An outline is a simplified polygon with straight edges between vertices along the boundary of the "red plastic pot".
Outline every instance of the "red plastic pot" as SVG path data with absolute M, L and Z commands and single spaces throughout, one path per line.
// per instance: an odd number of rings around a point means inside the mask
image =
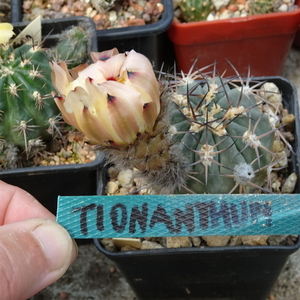
M 174 21 L 168 31 L 169 38 L 173 42 L 178 69 L 187 72 L 196 59 L 198 59 L 196 66 L 200 68 L 218 61 L 218 71 L 224 71 L 228 69 L 227 75 L 232 75 L 233 73 L 228 66 L 227 60 L 230 61 L 241 74 L 247 74 L 249 65 L 251 70 L 251 75 L 256 76 L 265 76 L 280 75 L 285 61 L 292 44 L 300 23 L 300 7 L 295 10 L 289 12 L 265 14 L 245 17 L 211 21 L 205 21 L 186 23 L 175 23 Z M 300 0 L 296 0 L 296 5 L 300 5 Z

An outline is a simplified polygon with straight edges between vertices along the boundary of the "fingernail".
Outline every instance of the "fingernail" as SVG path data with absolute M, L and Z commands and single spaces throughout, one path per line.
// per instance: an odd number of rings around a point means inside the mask
M 34 236 L 40 243 L 44 251 L 45 255 L 49 262 L 49 267 L 51 271 L 64 268 L 68 268 L 70 264 L 74 261 L 77 255 L 77 247 L 66 230 L 61 226 L 57 223 L 47 220 L 44 222 L 35 228 L 32 232 Z

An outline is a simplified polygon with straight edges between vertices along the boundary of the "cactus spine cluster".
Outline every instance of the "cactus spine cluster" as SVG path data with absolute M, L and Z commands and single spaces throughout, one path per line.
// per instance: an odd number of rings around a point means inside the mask
M 211 0 L 181 0 L 179 4 L 184 19 L 186 22 L 205 21 L 207 17 L 213 8 Z
M 53 136 L 59 132 L 58 123 L 61 119 L 58 108 L 52 98 L 51 93 L 54 89 L 51 80 L 51 69 L 49 65 L 49 59 L 65 59 L 72 65 L 86 62 L 88 55 L 88 39 L 84 31 L 79 27 L 73 27 L 63 33 L 58 44 L 50 50 L 43 49 L 41 44 L 35 41 L 33 37 L 28 36 L 22 40 L 22 44 L 16 46 L 12 43 L 5 43 L 0 45 L 0 89 L 2 93 L 0 100 L 0 136 L 5 148 L 12 147 L 14 153 L 25 151 L 27 159 L 37 149 L 43 148 L 45 143 L 51 140 Z M 9 168 L 14 166 L 9 161 L 5 162 L 0 161 L 1 168 Z M 1 156 L 5 157 L 4 151 L 1 151 Z

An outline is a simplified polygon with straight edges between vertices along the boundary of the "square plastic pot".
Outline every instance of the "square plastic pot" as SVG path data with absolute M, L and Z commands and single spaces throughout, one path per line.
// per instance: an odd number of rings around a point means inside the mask
M 103 193 L 103 179 L 102 179 L 105 161 L 103 153 L 97 153 L 96 161 L 84 164 L 63 165 L 53 166 L 45 166 L 21 168 L 6 170 L 0 172 L 0 179 L 7 183 L 17 186 L 25 190 L 34 196 L 40 203 L 54 214 L 56 214 L 57 206 L 57 196 L 64 196 L 95 195 Z
M 123 28 L 101 30 L 97 30 L 98 46 L 99 51 L 101 51 L 116 47 L 120 52 L 129 51 L 133 49 L 137 52 L 141 53 L 148 57 L 154 65 L 155 69 L 160 69 L 163 62 L 167 66 L 173 66 L 174 62 L 174 55 L 172 47 L 167 35 L 167 30 L 171 25 L 173 18 L 173 9 L 172 0 L 162 0 L 164 8 L 161 18 L 158 22 L 141 26 L 135 26 Z
M 102 181 L 101 179 L 104 162 L 104 154 L 98 153 L 95 161 L 85 164 L 64 165 L 56 166 L 46 166 L 5 170 L 0 172 L 0 179 L 8 183 L 22 188 L 34 196 L 48 209 L 54 214 L 56 214 L 57 202 L 57 195 L 92 195 L 102 192 Z M 49 47 L 55 45 L 58 40 L 58 34 L 73 25 L 84 23 L 91 28 L 95 28 L 94 22 L 89 18 L 83 17 L 74 18 L 49 20 L 42 21 L 42 36 L 45 38 L 44 47 Z M 87 51 L 97 51 L 97 46 L 96 33 L 94 29 L 91 36 Z M 19 23 L 14 23 L 14 29 L 17 35 L 29 22 L 21 22 Z
M 278 13 L 263 14 L 245 17 L 222 20 L 194 22 L 188 23 L 175 23 L 174 21 L 168 31 L 168 35 L 173 44 L 178 68 L 186 73 L 197 58 L 196 66 L 199 68 L 218 62 L 218 69 L 221 73 L 227 69 L 226 75 L 233 75 L 226 60 L 230 61 L 240 73 L 246 76 L 249 65 L 251 69 L 251 75 L 256 76 L 267 76 L 280 75 L 297 31 L 300 23 L 300 7 L 294 11 Z M 300 1 L 296 0 L 295 4 L 299 5 Z
M 91 51 L 98 52 L 97 43 L 97 39 L 95 25 L 91 19 L 87 17 L 69 17 L 71 18 L 44 20 L 42 20 L 42 38 L 44 39 L 43 46 L 44 48 L 48 48 L 54 45 L 58 42 L 60 33 L 72 26 L 76 26 L 79 24 L 83 24 L 87 28 L 89 28 L 90 36 L 90 40 L 87 51 L 88 55 Z M 31 22 L 19 22 L 15 21 L 13 24 L 14 28 L 14 32 L 17 34 L 27 26 Z
M 104 249 L 99 240 L 95 239 L 95 244 L 99 251 L 114 262 L 128 282 L 139 300 L 164 300 L 168 299 L 177 300 L 189 299 L 214 300 L 265 300 L 290 255 L 300 248 L 300 240 L 294 246 L 240 246 L 193 248 L 161 249 L 121 252 L 110 252 Z M 253 78 L 256 80 L 274 82 L 279 88 L 282 93 L 285 107 L 292 113 L 296 113 L 295 135 L 295 141 L 292 146 L 295 151 L 293 162 L 290 166 L 291 170 L 299 174 L 299 122 L 297 93 L 293 85 L 282 77 Z M 299 193 L 299 181 L 296 187 L 295 193 Z
M 141 53 L 148 57 L 154 65 L 156 69 L 159 69 L 163 63 L 167 66 L 173 66 L 174 62 L 174 54 L 172 45 L 167 35 L 167 30 L 171 25 L 173 18 L 173 11 L 172 0 L 162 0 L 162 4 L 165 6 L 161 18 L 158 22 L 141 26 L 133 26 L 124 28 L 120 28 L 103 30 L 96 30 L 98 51 L 104 51 L 116 47 L 120 52 L 129 51 L 133 49 L 137 52 Z M 23 10 L 22 8 L 23 0 L 11 0 L 12 14 L 12 22 L 18 22 L 22 20 L 23 16 Z M 56 18 L 48 21 L 55 22 Z M 64 20 L 69 20 L 69 18 L 65 18 Z

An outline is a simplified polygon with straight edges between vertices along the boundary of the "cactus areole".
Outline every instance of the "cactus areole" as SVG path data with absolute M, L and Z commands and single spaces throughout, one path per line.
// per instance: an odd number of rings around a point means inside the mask
M 266 174 L 266 167 L 271 163 L 271 151 L 274 135 L 268 116 L 262 112 L 253 95 L 249 94 L 238 88 L 231 89 L 228 83 L 219 79 L 210 79 L 202 82 L 194 81 L 177 85 L 177 93 L 172 95 L 174 103 L 171 110 L 171 122 L 174 127 L 174 139 L 181 144 L 182 151 L 189 160 L 191 166 L 190 175 L 186 185 L 188 189 L 196 193 L 217 193 L 224 194 L 238 191 L 238 187 L 244 187 L 250 182 L 259 185 L 263 185 Z
M 52 137 L 47 131 L 49 127 L 49 119 L 55 117 L 59 112 L 51 98 L 51 92 L 53 88 L 50 78 L 51 70 L 49 66 L 49 59 L 45 51 L 39 46 L 29 42 L 15 49 L 7 45 L 0 46 L 0 59 L 1 63 L 0 70 L 0 90 L 2 91 L 0 105 L 1 118 L 0 125 L 0 136 L 7 141 L 24 150 L 28 148 L 28 141 L 40 138 L 46 140 Z

